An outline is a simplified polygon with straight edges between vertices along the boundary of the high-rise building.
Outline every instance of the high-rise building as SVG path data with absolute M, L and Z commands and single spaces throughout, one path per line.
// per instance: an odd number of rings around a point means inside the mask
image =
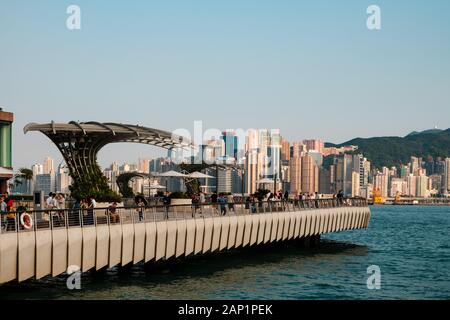
M 311 139 L 313 140 L 303 140 L 303 144 L 306 145 L 307 151 L 315 150 L 316 151 L 322 154 L 324 153 L 324 142 L 321 140 L 315 139 Z
M 407 195 L 407 183 L 405 179 L 401 178 L 393 178 L 391 182 L 390 194 L 388 195 L 393 198 L 397 196 L 398 193 L 401 196 Z
M 294 142 L 291 147 L 290 150 L 290 156 L 293 157 L 300 157 L 304 155 L 307 151 L 307 149 L 305 145 L 301 142 Z
M 360 173 L 355 171 L 353 171 L 352 174 L 352 191 L 351 196 L 354 197 L 358 197 L 360 194 Z
M 34 164 L 33 166 L 32 164 L 31 170 L 33 171 L 33 175 L 34 177 L 36 176 L 44 173 L 43 165 L 41 164 Z
M 412 174 L 410 174 L 407 178 L 408 191 L 407 195 L 411 197 L 415 197 L 417 193 L 417 176 L 415 176 Z
M 279 130 L 257 130 L 249 130 L 247 139 L 245 169 L 245 179 L 246 193 L 253 193 L 259 188 L 258 181 L 265 178 L 275 179 L 277 183 L 276 187 L 280 188 L 282 184 L 281 179 L 282 174 L 281 169 L 281 138 Z
M 313 194 L 318 191 L 319 183 L 319 168 L 316 163 L 313 157 L 309 155 L 306 155 L 301 158 L 301 182 L 302 180 L 301 188 L 302 192 Z
M 284 161 L 289 161 L 291 157 L 290 156 L 290 145 L 289 141 L 282 139 L 281 144 L 281 160 Z
M 417 182 L 416 188 L 416 192 L 415 196 L 418 197 L 429 197 L 428 183 L 429 179 L 427 176 L 423 174 L 416 177 L 416 184 Z
M 433 192 L 439 194 L 444 192 L 442 180 L 443 176 L 438 174 L 434 174 L 434 175 L 429 176 L 431 184 L 430 189 L 431 190 L 435 191 Z
M 331 189 L 331 183 L 332 179 L 331 174 L 332 170 L 329 170 L 324 168 L 320 168 L 319 171 L 319 193 L 322 194 L 329 194 L 333 193 Z
M 222 138 L 224 142 L 224 152 L 223 156 L 232 158 L 237 159 L 238 147 L 238 137 L 236 136 L 234 131 L 224 131 L 222 134 Z
M 150 160 L 148 159 L 139 159 L 138 162 L 138 166 L 137 170 L 140 172 L 145 173 L 149 173 L 150 171 Z
M 290 189 L 291 193 L 298 194 L 303 190 L 301 188 L 302 184 L 302 168 L 301 163 L 302 165 L 301 157 L 295 156 L 290 159 Z
M 323 162 L 323 154 L 317 151 L 313 150 L 309 151 L 308 150 L 308 155 L 309 155 L 314 158 L 315 161 L 317 166 L 320 167 L 322 166 Z
M 131 171 L 130 164 L 126 163 L 123 164 L 123 165 L 119 167 L 119 169 L 120 173 L 124 173 L 129 172 Z
M 51 157 L 47 157 L 44 159 L 43 168 L 43 173 L 46 174 L 50 174 L 54 172 L 54 161 Z
M 342 154 L 334 158 L 334 167 L 335 171 L 334 178 L 334 186 L 331 187 L 338 193 L 341 189 L 345 196 L 352 196 L 352 188 L 353 174 L 354 169 L 353 160 L 353 156 L 349 154 Z
M 48 174 L 43 173 L 45 174 L 40 174 L 36 176 L 35 188 L 33 189 L 36 191 L 42 191 L 46 194 L 48 194 L 51 192 L 56 192 L 55 187 L 55 178 L 54 180 L 55 175 L 54 174 L 46 173 Z
M 378 172 L 374 177 L 374 188 L 379 190 L 383 198 L 387 198 L 388 196 L 389 188 L 388 190 L 389 184 L 389 170 L 385 167 L 383 167 L 383 172 Z
M 402 178 L 406 178 L 409 174 L 409 170 L 408 166 L 404 165 L 402 165 L 400 169 L 400 177 Z
M 417 175 L 417 171 L 420 167 L 420 162 L 419 158 L 415 157 L 412 156 L 411 158 L 410 165 L 411 163 L 410 169 L 410 173 L 414 175 Z
M 258 152 L 259 142 L 259 134 L 258 130 L 249 130 L 246 139 L 247 139 L 245 147 L 246 148 L 245 167 L 245 172 L 244 176 L 245 182 L 245 192 L 249 194 L 255 193 L 258 189 L 258 185 L 257 181 L 259 180 Z
M 220 193 L 232 193 L 232 170 L 219 170 L 218 173 L 218 188 L 217 192 Z
M 71 177 L 70 177 L 68 168 L 61 163 L 58 167 L 58 169 L 56 175 L 56 191 L 59 192 L 66 194 L 69 193 L 69 187 L 71 184 Z
M 446 158 L 445 161 L 444 178 L 445 184 L 445 188 L 444 192 L 446 193 L 450 193 L 450 158 Z
M 231 171 L 232 185 L 231 192 L 233 193 L 237 193 L 241 194 L 243 190 L 242 189 L 243 178 L 242 173 L 243 173 L 242 170 L 229 170 Z

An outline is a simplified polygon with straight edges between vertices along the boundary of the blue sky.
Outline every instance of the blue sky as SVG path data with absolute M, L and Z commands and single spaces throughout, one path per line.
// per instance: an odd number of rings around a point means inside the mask
M 22 134 L 22 127 L 29 122 L 70 121 L 110 121 L 144 125 L 169 130 L 184 128 L 192 130 L 194 120 L 202 120 L 204 128 L 279 128 L 283 136 L 291 140 L 316 137 L 337 143 L 356 137 L 387 135 L 405 135 L 411 131 L 427 129 L 436 125 L 441 128 L 450 128 L 450 1 L 380 1 L 376 0 L 320 1 L 131 1 L 34 1 L 0 0 L 0 106 L 15 113 L 14 138 L 14 167 L 28 166 L 50 155 L 58 159 L 58 151 L 45 137 L 37 133 Z M 105 165 L 114 160 L 123 161 L 161 154 L 157 149 L 146 146 L 116 145 L 107 147 L 100 154 L 100 164 Z M 366 27 L 366 8 L 372 4 L 381 6 L 382 31 L 369 31 Z M 82 30 L 70 31 L 66 28 L 66 8 L 71 4 L 80 5 Z

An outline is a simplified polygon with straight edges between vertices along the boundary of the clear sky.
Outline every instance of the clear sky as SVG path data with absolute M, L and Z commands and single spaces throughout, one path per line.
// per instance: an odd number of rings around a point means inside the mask
M 450 0 L 401 0 L 289 1 L 285 0 L 161 1 L 42 0 L 38 1 L 0 0 L 0 106 L 15 113 L 13 161 L 16 168 L 40 162 L 48 155 L 60 160 L 58 151 L 43 135 L 36 133 L 23 134 L 22 129 L 29 122 L 91 120 L 129 123 L 169 130 L 180 128 L 192 130 L 194 120 L 202 120 L 205 128 L 279 128 L 283 136 L 291 140 L 316 137 L 338 144 L 352 138 L 386 135 L 405 135 L 414 130 L 450 127 Z M 105 165 L 115 160 L 122 161 L 161 154 L 151 147 L 120 144 L 106 147 L 100 154 L 100 164 Z M 382 31 L 369 31 L 366 26 L 366 9 L 371 3 L 381 7 Z M 71 31 L 66 28 L 67 8 L 71 3 L 81 7 L 81 30 Z

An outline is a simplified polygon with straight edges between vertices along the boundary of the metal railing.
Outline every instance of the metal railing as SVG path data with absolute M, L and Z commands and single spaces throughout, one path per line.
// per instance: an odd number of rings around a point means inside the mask
M 22 212 L 0 213 L 0 233 L 25 232 L 66 228 L 99 226 L 101 225 L 129 224 L 172 220 L 206 218 L 227 215 L 237 215 L 258 214 L 282 212 L 295 212 L 303 210 L 319 209 L 341 207 L 366 207 L 368 204 L 366 199 L 354 198 L 343 198 L 337 199 L 289 200 L 265 201 L 254 201 L 242 203 L 216 203 L 181 205 L 156 205 L 144 207 L 120 207 L 77 209 L 33 210 Z M 24 222 L 24 212 L 31 217 L 32 224 Z

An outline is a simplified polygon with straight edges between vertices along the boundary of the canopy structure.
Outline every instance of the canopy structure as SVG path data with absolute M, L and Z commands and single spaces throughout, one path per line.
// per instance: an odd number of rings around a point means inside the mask
M 110 191 L 106 179 L 103 175 L 97 163 L 97 154 L 106 144 L 123 142 L 147 144 L 168 149 L 185 148 L 191 148 L 193 147 L 189 140 L 185 138 L 166 131 L 135 125 L 131 125 L 118 123 L 82 122 L 72 121 L 68 123 L 57 123 L 53 122 L 45 124 L 30 123 L 24 127 L 24 133 L 32 131 L 37 131 L 46 135 L 59 149 L 69 169 L 73 182 L 73 189 L 77 189 L 76 193 L 82 193 L 81 196 L 91 196 L 86 193 L 104 193 Z
M 189 179 L 190 178 L 201 179 L 216 178 L 216 177 L 209 175 L 196 171 L 195 172 L 188 174 Z
M 187 175 L 173 170 L 162 173 L 156 175 L 159 177 L 172 178 L 186 178 L 189 176 Z

